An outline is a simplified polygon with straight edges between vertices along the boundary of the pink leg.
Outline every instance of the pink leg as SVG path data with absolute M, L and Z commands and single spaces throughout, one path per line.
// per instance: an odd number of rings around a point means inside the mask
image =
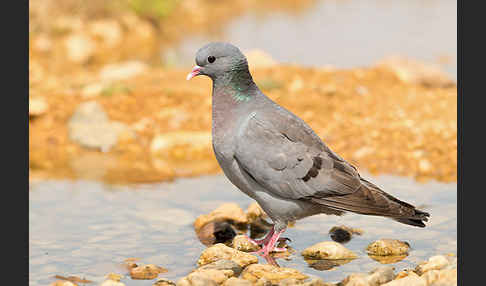
M 275 246 L 279 239 L 280 235 L 284 232 L 285 232 L 285 229 L 277 233 L 274 232 L 268 243 L 264 245 L 264 247 L 259 251 L 258 252 L 263 254 L 263 256 L 268 256 L 270 252 L 275 251 L 281 252 L 282 251 L 286 251 L 286 249 L 284 248 L 276 248 Z
M 267 244 L 270 239 L 274 233 L 274 228 L 272 225 L 272 228 L 263 239 L 257 240 L 251 239 L 248 235 L 244 235 L 246 236 L 248 240 L 257 245 L 263 245 Z

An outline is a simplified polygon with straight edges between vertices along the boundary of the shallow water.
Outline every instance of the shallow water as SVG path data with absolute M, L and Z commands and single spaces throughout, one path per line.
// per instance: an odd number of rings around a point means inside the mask
M 128 285 L 150 285 L 156 280 L 132 280 L 121 264 L 126 258 L 137 257 L 143 263 L 151 263 L 168 268 L 169 272 L 158 275 L 175 281 L 195 268 L 198 257 L 205 248 L 196 237 L 192 224 L 197 216 L 209 212 L 224 202 L 237 202 L 244 210 L 252 201 L 230 184 L 223 175 L 178 180 L 172 183 L 149 184 L 134 186 L 116 186 L 90 181 L 40 181 L 31 184 L 29 195 L 29 285 L 46 285 L 53 281 L 55 275 L 83 277 L 98 284 L 103 281 L 103 276 L 110 272 L 126 274 L 121 281 Z M 340 281 L 351 273 L 369 271 L 381 264 L 368 257 L 364 249 L 370 243 L 379 238 L 392 238 L 407 241 L 411 246 L 410 256 L 393 265 L 396 273 L 401 269 L 414 267 L 419 262 L 435 254 L 457 253 L 457 243 L 456 184 L 432 182 L 422 184 L 407 178 L 392 176 L 365 176 L 390 193 L 431 213 L 430 221 L 424 229 L 404 225 L 385 218 L 348 214 L 342 217 L 319 215 L 299 220 L 294 227 L 288 229 L 285 235 L 293 240 L 289 245 L 297 250 L 288 260 L 278 259 L 280 266 L 294 267 L 307 274 L 321 277 L 326 281 Z M 310 268 L 300 255 L 300 251 L 315 243 L 331 239 L 328 232 L 331 227 L 342 224 L 362 229 L 365 234 L 354 237 L 344 246 L 359 254 L 359 258 L 329 271 L 321 271 Z
M 350 0 L 346 1 L 336 0 L 323 0 L 307 10 L 296 15 L 284 12 L 277 12 L 263 16 L 255 12 L 250 12 L 221 27 L 221 32 L 215 36 L 209 35 L 190 36 L 186 40 L 163 56 L 176 59 L 183 66 L 194 64 L 194 54 L 203 45 L 210 41 L 229 41 L 244 50 L 261 49 L 268 53 L 279 62 L 311 66 L 333 65 L 339 68 L 350 68 L 360 66 L 369 66 L 390 55 L 399 55 L 433 63 L 444 57 L 446 61 L 442 68 L 453 77 L 457 79 L 457 1 L 451 0 Z

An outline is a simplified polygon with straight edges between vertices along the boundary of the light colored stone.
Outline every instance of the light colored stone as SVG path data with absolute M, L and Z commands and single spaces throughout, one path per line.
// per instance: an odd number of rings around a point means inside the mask
M 328 283 L 324 282 L 321 278 L 315 277 L 314 277 L 309 280 L 310 281 L 304 281 L 306 282 L 302 283 L 302 286 L 337 286 L 333 283 Z
M 211 148 L 211 132 L 174 131 L 156 135 L 152 140 L 150 147 L 151 153 L 154 155 L 164 155 L 172 148 L 176 146 L 189 146 L 194 149 L 200 150 Z
M 129 133 L 133 132 L 123 123 L 109 120 L 108 116 L 100 104 L 95 101 L 90 101 L 79 104 L 68 123 L 68 133 L 71 140 L 85 147 L 99 149 L 105 152 L 110 150 L 117 142 L 119 137 L 124 133 Z
M 151 279 L 157 278 L 158 274 L 162 273 L 167 272 L 167 269 L 157 266 L 153 264 L 148 264 L 146 265 L 138 266 L 130 269 L 130 275 L 132 279 L 150 280 Z
M 65 46 L 67 51 L 67 55 L 69 60 L 77 63 L 84 63 L 88 61 L 93 55 L 95 51 L 96 46 L 93 40 L 88 36 L 82 33 L 75 33 L 68 36 L 65 40 Z
M 301 90 L 304 86 L 303 81 L 300 77 L 296 77 L 298 78 L 293 79 L 289 86 L 289 90 L 292 92 L 297 92 Z
M 151 285 L 154 286 L 176 286 L 176 283 L 173 282 L 169 280 L 164 278 L 161 278 L 156 281 L 156 282 Z
M 265 212 L 257 202 L 254 202 L 250 204 L 246 210 L 246 215 L 248 223 L 250 224 L 262 218 L 268 218 L 268 216 Z
M 332 241 L 324 241 L 307 248 L 302 251 L 302 255 L 307 258 L 314 259 L 350 259 L 357 258 L 357 256 L 353 251 L 349 250 L 339 243 Z
M 252 284 L 250 281 L 239 278 L 233 277 L 230 278 L 224 282 L 223 286 L 252 286 Z
M 69 281 L 63 280 L 57 280 L 50 284 L 50 286 L 76 286 L 78 285 L 74 283 Z
M 445 256 L 441 255 L 437 255 L 429 258 L 428 261 L 422 263 L 417 266 L 415 270 L 417 274 L 421 275 L 426 272 L 430 270 L 439 270 L 447 266 L 449 263 L 448 259 Z
M 426 281 L 422 277 L 409 275 L 411 276 L 409 276 L 399 279 L 393 280 L 387 283 L 381 285 L 384 286 L 427 286 Z
M 233 238 L 232 245 L 232 247 L 237 250 L 245 252 L 253 252 L 259 250 L 260 248 L 259 246 L 251 242 L 246 236 L 242 235 L 238 235 Z
M 259 279 L 264 278 L 271 282 L 271 283 L 276 284 L 285 279 L 292 278 L 298 280 L 304 280 L 308 278 L 308 276 L 295 269 L 283 267 L 280 267 L 268 264 L 251 264 L 245 268 L 241 275 L 241 278 L 248 280 L 253 283 L 257 282 Z
M 46 35 L 42 34 L 38 36 L 37 36 L 33 42 L 33 48 L 41 52 L 46 53 L 50 52 L 52 48 L 52 40 Z
M 247 224 L 247 219 L 246 215 L 242 209 L 238 205 L 234 203 L 224 203 L 214 210 L 208 214 L 201 215 L 195 220 L 194 225 L 196 232 L 202 227 L 209 222 L 218 220 L 216 221 L 226 220 L 231 221 L 238 225 L 239 224 Z
M 147 69 L 147 65 L 141 62 L 137 61 L 130 61 L 126 62 L 107 65 L 101 69 L 99 76 L 101 80 L 106 81 L 115 81 L 127 79 L 131 78 L 140 74 Z
M 441 70 L 439 66 L 432 64 L 427 64 L 410 59 L 398 57 L 390 57 L 379 62 L 378 66 L 390 69 L 402 81 L 406 83 L 412 83 L 419 84 L 430 87 L 449 87 L 455 84 L 448 74 Z
M 234 274 L 232 270 L 228 270 L 208 269 L 197 269 L 197 270 L 191 273 L 187 276 L 188 280 L 193 280 L 191 276 L 197 276 L 204 277 L 208 279 L 212 280 L 218 284 L 218 285 L 222 284 L 229 278 L 233 276 L 234 276 Z
M 120 281 L 120 280 L 122 277 L 122 275 L 113 273 L 110 273 L 105 276 L 107 280 Z
M 95 97 L 101 94 L 105 87 L 105 85 L 101 83 L 91 83 L 93 84 L 89 84 L 83 87 L 81 91 L 81 95 L 85 98 L 90 98 Z
M 377 286 L 388 282 L 394 279 L 394 268 L 390 266 L 382 266 L 371 271 L 367 277 L 366 278 L 367 282 L 372 286 Z
M 394 274 L 394 267 L 384 266 L 386 267 L 381 267 L 373 270 L 367 274 L 361 273 L 352 274 L 348 276 L 340 283 L 344 286 L 378 286 L 393 280 L 395 275 Z
M 392 255 L 399 255 L 408 254 L 409 247 L 408 243 L 399 240 L 393 239 L 381 239 L 371 243 L 367 246 L 366 250 L 369 255 L 385 256 Z
M 29 116 L 39 116 L 45 113 L 48 109 L 48 105 L 46 101 L 43 97 L 37 96 L 33 97 L 29 97 Z
M 419 162 L 419 170 L 422 172 L 428 172 L 432 170 L 432 166 L 430 162 L 426 159 L 421 159 Z
M 445 269 L 441 270 L 430 270 L 425 273 L 421 276 L 426 281 L 427 285 L 457 285 L 457 269 Z
M 370 285 L 367 280 L 367 275 L 363 273 L 354 273 L 356 274 L 352 274 L 346 277 L 341 283 L 344 286 L 370 286 Z
M 109 47 L 113 47 L 117 45 L 121 42 L 122 36 L 122 30 L 120 25 L 117 21 L 113 20 L 97 20 L 89 23 L 89 30 L 92 35 L 99 38 Z
M 203 269 L 205 270 L 197 270 L 191 273 L 177 282 L 177 285 L 200 285 L 199 283 L 203 282 L 207 284 L 200 284 L 203 285 L 220 285 L 224 283 L 229 277 L 233 276 L 233 271 L 229 270 Z
M 101 286 L 125 286 L 125 284 L 121 282 L 114 280 L 109 279 L 107 280 L 106 280 L 99 285 Z
M 236 250 L 221 243 L 218 243 L 204 250 L 198 260 L 198 266 L 202 266 L 216 261 L 220 259 L 226 259 L 231 260 L 238 264 L 238 265 L 242 267 L 246 267 L 246 266 L 254 263 L 258 263 L 258 259 L 256 256 L 240 251 Z
M 202 266 L 197 269 L 200 270 L 212 269 L 221 270 L 232 270 L 235 276 L 239 276 L 243 270 L 241 266 L 235 262 L 231 260 L 225 259 L 221 259 Z

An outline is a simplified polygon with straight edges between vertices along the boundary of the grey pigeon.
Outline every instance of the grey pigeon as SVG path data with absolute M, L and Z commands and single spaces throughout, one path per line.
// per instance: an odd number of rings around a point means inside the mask
M 212 142 L 215 155 L 225 175 L 240 190 L 258 202 L 274 223 L 272 230 L 262 240 L 254 242 L 263 245 L 260 253 L 267 257 L 270 251 L 282 251 L 275 246 L 281 235 L 286 229 L 289 222 L 320 213 L 336 215 L 341 215 L 347 211 L 362 214 L 388 217 L 405 224 L 424 228 L 429 214 L 388 194 L 372 183 L 361 177 L 356 168 L 331 150 L 304 121 L 263 94 L 254 82 L 249 71 L 247 60 L 238 48 L 228 43 L 215 42 L 202 47 L 196 54 L 196 65 L 187 77 L 188 80 L 199 75 L 205 75 L 211 78 L 213 83 L 212 100 Z

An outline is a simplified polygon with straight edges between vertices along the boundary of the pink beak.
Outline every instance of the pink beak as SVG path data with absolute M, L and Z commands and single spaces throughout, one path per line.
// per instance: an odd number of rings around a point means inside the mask
M 201 67 L 197 65 L 195 65 L 192 70 L 187 76 L 186 79 L 189 80 L 194 77 L 200 75 L 200 73 Z

